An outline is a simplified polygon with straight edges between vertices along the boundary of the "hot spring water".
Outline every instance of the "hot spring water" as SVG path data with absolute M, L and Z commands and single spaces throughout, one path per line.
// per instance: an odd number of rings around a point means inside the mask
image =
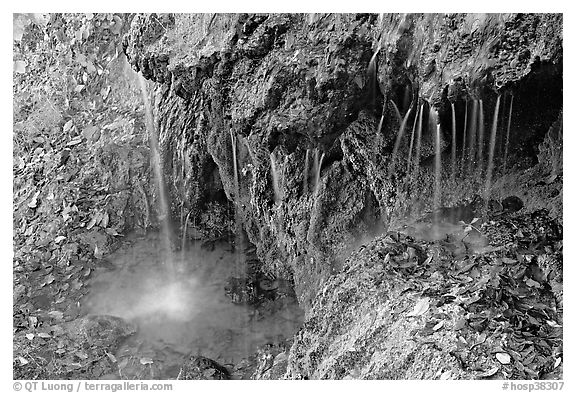
M 108 266 L 99 268 L 89 282 L 90 292 L 84 303 L 85 313 L 114 315 L 136 324 L 139 333 L 126 341 L 115 355 L 121 376 L 128 379 L 170 379 L 176 377 L 186 355 L 193 354 L 205 356 L 224 364 L 236 364 L 256 352 L 257 347 L 276 340 L 293 336 L 303 321 L 303 313 L 296 304 L 290 304 L 271 315 L 260 316 L 247 306 L 234 305 L 225 295 L 224 288 L 227 278 L 234 275 L 235 257 L 229 245 L 223 243 L 215 246 L 214 251 L 203 250 L 198 243 L 188 244 L 187 253 L 173 253 L 175 271 L 179 280 L 175 281 L 165 275 L 161 262 L 165 255 L 164 242 L 160 234 L 154 233 L 142 237 L 130 236 L 120 250 L 110 256 Z

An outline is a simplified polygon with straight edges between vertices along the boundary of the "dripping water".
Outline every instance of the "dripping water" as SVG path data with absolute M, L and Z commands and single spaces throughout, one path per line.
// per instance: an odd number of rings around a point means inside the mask
M 506 171 L 508 154 L 509 144 L 509 139 L 511 122 L 513 107 L 513 100 L 514 96 L 512 94 L 510 98 L 510 103 L 507 127 L 505 145 L 504 158 L 503 169 L 504 173 Z
M 382 113 L 377 129 L 376 136 L 379 140 L 380 136 L 380 132 L 382 128 L 383 123 L 385 114 L 385 110 L 386 110 L 385 104 L 384 104 L 382 109 Z
M 280 187 L 280 181 L 279 176 L 276 165 L 274 154 L 272 151 L 270 154 L 271 172 L 273 183 L 273 189 L 274 193 L 275 203 L 279 204 L 281 200 Z
M 172 253 L 172 226 L 170 220 L 170 205 L 163 176 L 163 169 L 159 147 L 158 136 L 154 124 L 152 110 L 146 87 L 146 83 L 142 74 L 138 74 L 138 77 L 145 108 L 145 120 L 152 156 L 152 163 L 156 180 L 159 197 L 159 219 L 162 224 L 162 234 L 166 255 L 166 261 L 167 272 L 170 278 L 174 280 L 176 276 L 174 264 L 174 259 Z
M 500 102 L 500 96 L 498 96 L 495 107 L 492 127 L 491 132 L 489 150 L 488 165 L 486 177 L 486 181 L 484 193 L 484 199 L 489 200 L 492 178 L 493 164 L 496 139 L 497 127 L 499 110 Z
M 377 78 L 377 56 L 380 50 L 380 46 L 378 46 L 371 58 L 368 65 L 367 74 L 369 82 L 369 85 L 372 103 L 375 104 L 376 100 Z
M 243 270 L 241 256 L 243 239 L 242 238 L 242 219 L 240 211 L 240 195 L 239 178 L 237 156 L 237 137 L 231 129 L 230 132 L 233 164 L 234 190 L 235 224 L 235 239 L 236 243 L 235 248 L 235 254 L 237 274 L 242 274 Z
M 420 159 L 421 139 L 422 135 L 422 127 L 424 107 L 422 103 L 420 111 L 420 115 L 416 132 L 416 140 L 414 165 L 413 178 L 414 182 L 418 180 L 419 169 Z
M 404 132 L 407 122 L 412 110 L 411 106 L 406 113 L 402 121 L 399 129 L 393 150 L 392 157 L 392 165 L 390 173 L 390 177 L 394 174 L 395 168 L 395 164 L 397 155 L 399 148 Z
M 475 150 L 476 144 L 476 137 L 478 122 L 478 101 L 474 99 L 472 107 L 472 112 L 470 120 L 470 128 L 469 145 L 467 173 L 469 174 L 472 173 L 472 166 L 474 162 L 475 155 L 476 149 Z
M 456 125 L 455 104 L 451 102 L 452 122 L 452 134 L 451 157 L 451 179 L 453 183 L 455 181 L 456 171 Z
M 187 230 L 190 214 L 193 213 L 191 209 L 186 216 L 183 227 L 183 233 L 181 243 L 181 250 L 183 255 L 182 259 L 186 260 L 186 248 L 187 234 Z
M 419 112 L 417 107 L 416 109 L 416 113 L 413 124 L 410 142 L 409 148 L 406 175 L 406 177 L 408 180 L 411 167 L 412 159 L 412 154 L 416 129 L 416 126 L 418 122 L 419 116 L 419 114 L 422 110 L 422 105 L 420 110 Z
M 477 167 L 480 175 L 483 171 L 484 159 L 483 155 L 484 153 L 484 127 L 485 129 L 484 118 L 483 101 L 481 98 L 479 101 L 478 124 L 478 147 L 477 162 L 478 160 Z
M 465 103 L 465 114 L 464 121 L 463 134 L 461 164 L 461 174 L 463 178 L 465 175 L 465 161 L 466 153 L 465 155 L 466 149 L 467 134 L 468 112 L 468 100 L 466 100 Z
M 313 171 L 314 179 L 314 194 L 317 195 L 318 190 L 320 181 L 321 167 L 324 156 L 323 152 L 320 156 L 320 153 L 318 149 L 315 150 L 314 159 Z
M 398 120 L 400 122 L 402 121 L 402 117 L 397 105 L 396 104 L 393 100 L 390 100 L 393 107 Z
M 308 179 L 309 163 L 310 149 L 306 149 L 304 166 L 303 175 L 303 194 L 307 193 L 308 189 Z
M 430 123 L 435 129 L 435 155 L 434 178 L 433 207 L 435 213 L 439 211 L 440 206 L 441 192 L 441 144 L 440 131 L 441 133 L 440 125 L 438 122 L 437 115 L 436 111 L 431 108 L 430 111 Z

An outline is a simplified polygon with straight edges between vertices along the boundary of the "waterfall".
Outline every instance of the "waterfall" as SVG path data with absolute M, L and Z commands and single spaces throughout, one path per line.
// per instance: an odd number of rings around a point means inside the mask
M 494 157 L 494 153 L 496 141 L 497 126 L 500 102 L 500 96 L 498 96 L 495 107 L 492 127 L 491 132 L 489 149 L 488 168 L 487 167 L 486 181 L 484 195 L 484 199 L 488 200 L 490 195 L 490 191 L 492 179 L 493 163 Z
M 166 253 L 166 260 L 167 272 L 172 279 L 175 279 L 175 274 L 174 259 L 172 251 L 172 226 L 170 216 L 170 203 L 163 176 L 163 167 L 161 159 L 159 146 L 158 137 L 154 124 L 151 104 L 148 96 L 144 77 L 139 72 L 138 77 L 145 108 L 145 121 L 150 143 L 152 163 L 157 185 L 159 200 L 159 219 L 162 224 L 162 236 Z
M 503 168 L 503 172 L 506 172 L 508 154 L 509 144 L 509 139 L 511 122 L 513 107 L 513 100 L 514 96 L 512 94 L 510 98 L 510 103 L 507 127 L 505 145 L 504 159 Z

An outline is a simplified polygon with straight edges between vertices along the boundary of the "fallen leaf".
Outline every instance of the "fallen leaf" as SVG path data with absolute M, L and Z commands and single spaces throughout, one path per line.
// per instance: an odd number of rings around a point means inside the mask
M 153 364 L 153 360 L 152 359 L 147 357 L 144 357 L 140 359 L 140 362 L 142 365 Z
M 496 353 L 495 358 L 502 364 L 510 364 L 510 359 L 511 361 L 510 355 L 506 354 L 508 353 L 501 352 L 500 353 Z
M 433 328 L 434 331 L 436 331 L 440 329 L 444 326 L 445 322 L 443 319 L 442 321 L 438 322 Z
M 554 364 L 554 368 L 553 366 L 554 369 L 558 367 L 561 363 L 562 362 L 562 358 L 560 357 L 558 358 L 557 358 Z
M 14 62 L 14 72 L 23 74 L 24 73 L 26 72 L 26 68 L 27 64 L 25 61 L 19 60 Z
M 494 375 L 498 372 L 499 368 L 499 367 L 496 366 L 478 375 L 479 378 L 484 378 L 489 377 Z
M 556 328 L 562 327 L 562 325 L 560 325 L 556 322 L 552 320 L 547 320 L 546 323 L 550 326 Z
M 103 255 L 103 252 L 100 250 L 99 249 L 97 245 L 95 247 L 94 254 L 95 258 L 100 259 L 102 259 Z
M 57 244 L 66 239 L 66 236 L 57 236 L 54 240 L 55 243 Z
M 440 379 L 441 380 L 447 380 L 451 379 L 452 374 L 451 370 L 448 370 L 441 374 Z
M 106 351 L 105 352 L 107 356 L 112 362 L 112 363 L 116 363 L 117 361 L 116 357 L 112 354 Z
M 36 336 L 34 334 L 30 333 L 28 334 L 26 334 L 26 338 L 29 340 L 34 340 L 32 339 Z
M 418 316 L 422 315 L 428 311 L 429 307 L 429 299 L 427 298 L 421 298 L 417 303 L 414 308 L 407 316 Z
M 39 192 L 36 192 L 33 197 L 31 201 L 32 202 L 29 202 L 27 206 L 31 208 L 36 208 L 37 206 L 37 199 L 39 195 Z
M 454 327 L 454 330 L 458 330 L 463 329 L 466 323 L 466 319 L 464 318 L 460 318 L 456 323 Z
M 20 360 L 21 365 L 25 365 L 29 363 L 29 361 L 28 361 L 23 357 L 22 356 L 18 356 L 19 362 Z
M 58 319 L 63 319 L 64 313 L 60 311 L 55 310 L 53 311 L 48 312 L 48 315 L 53 318 Z
M 42 333 L 38 333 L 38 337 L 45 338 L 49 338 L 53 337 L 49 334 L 44 332 L 40 332 Z

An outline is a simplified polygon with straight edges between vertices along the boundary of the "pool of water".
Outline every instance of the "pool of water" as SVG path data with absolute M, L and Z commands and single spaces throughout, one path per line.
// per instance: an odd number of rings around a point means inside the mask
M 89 282 L 90 292 L 84 300 L 83 309 L 85 313 L 114 315 L 136 324 L 139 332 L 127 341 L 113 356 L 118 363 L 121 379 L 175 379 L 186 354 L 202 355 L 226 365 L 236 364 L 255 353 L 259 346 L 293 336 L 303 322 L 304 314 L 296 303 L 288 303 L 271 315 L 255 315 L 253 308 L 233 304 L 224 294 L 225 281 L 238 269 L 237 259 L 227 244 L 219 244 L 211 251 L 205 250 L 198 244 L 188 244 L 186 251 L 173 255 L 175 275 L 169 274 L 162 240 L 158 234 L 150 234 L 143 237 L 129 237 L 121 248 L 113 254 L 98 268 Z

